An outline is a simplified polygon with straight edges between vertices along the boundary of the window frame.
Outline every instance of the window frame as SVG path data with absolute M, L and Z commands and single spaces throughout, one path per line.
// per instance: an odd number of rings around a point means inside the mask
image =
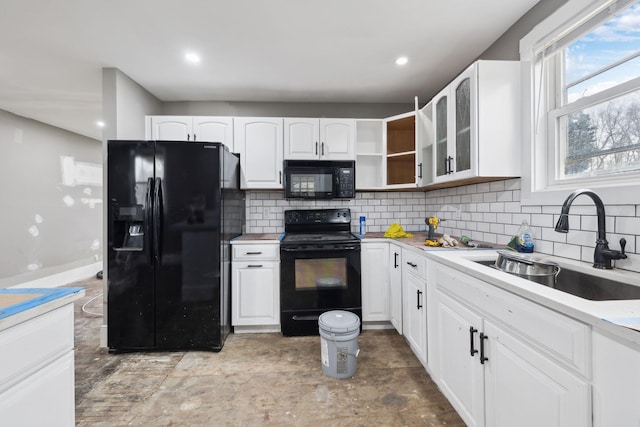
M 539 205 L 562 204 L 568 193 L 578 188 L 588 187 L 596 191 L 606 203 L 629 204 L 640 204 L 640 173 L 631 173 L 563 179 L 556 180 L 556 158 L 561 149 L 556 143 L 558 128 L 553 122 L 568 112 L 576 111 L 638 89 L 640 77 L 603 91 L 580 99 L 569 105 L 561 106 L 563 83 L 556 77 L 562 75 L 556 67 L 562 67 L 562 59 L 551 61 L 545 66 L 545 59 L 539 57 L 546 49 L 555 49 L 555 42 L 562 39 L 609 8 L 616 6 L 617 0 L 570 0 L 520 40 L 520 53 L 523 64 L 523 109 L 522 113 L 523 133 L 521 201 L 522 205 Z M 546 85 L 550 73 L 554 73 L 552 84 Z M 627 0 L 618 1 L 628 4 Z

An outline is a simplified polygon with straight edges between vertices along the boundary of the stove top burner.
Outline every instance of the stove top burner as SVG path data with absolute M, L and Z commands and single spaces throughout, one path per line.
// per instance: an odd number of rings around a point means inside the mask
M 290 233 L 286 233 L 282 241 L 284 243 L 299 243 L 310 244 L 319 243 L 319 244 L 326 243 L 347 242 L 360 241 L 357 237 L 350 232 L 322 233 Z

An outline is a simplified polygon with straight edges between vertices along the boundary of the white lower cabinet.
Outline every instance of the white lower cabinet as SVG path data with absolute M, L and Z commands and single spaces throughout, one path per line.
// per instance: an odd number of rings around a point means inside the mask
M 389 244 L 385 242 L 361 242 L 361 277 L 362 299 L 362 318 L 363 322 L 372 321 L 390 321 L 390 293 L 388 277 L 389 277 L 388 259 L 389 255 Z
M 232 271 L 232 324 L 236 333 L 241 332 L 280 331 L 280 276 L 279 243 L 256 243 L 240 244 L 232 243 L 233 250 Z
M 435 380 L 468 426 L 508 427 L 513 426 L 550 427 L 591 426 L 591 389 L 588 379 L 589 329 L 586 325 L 501 290 L 479 280 L 433 262 L 430 280 L 435 281 L 436 291 L 432 293 L 436 299 L 432 305 L 435 311 L 430 317 L 429 354 L 430 369 Z
M 594 427 L 605 427 L 609 426 L 624 427 L 636 427 L 640 425 L 640 345 L 622 341 L 618 338 L 610 336 L 602 331 L 594 330 L 593 335 L 593 397 Z
M 393 243 L 389 243 L 389 294 L 390 316 L 390 321 L 399 334 L 403 334 L 402 303 L 402 249 L 400 246 Z
M 10 426 L 71 426 L 75 424 L 74 365 L 74 317 L 73 304 L 70 303 L 13 326 L 0 332 L 0 419 L 0 424 Z
M 552 427 L 587 426 L 591 425 L 591 407 L 590 386 L 587 382 L 541 354 L 516 336 L 489 320 L 485 320 L 483 328 L 485 339 L 483 344 L 485 351 L 484 371 L 485 377 L 485 417 L 487 426 L 506 427 L 514 426 L 531 427 L 547 426 Z
M 435 299 L 433 304 L 434 312 L 430 319 L 430 337 L 432 341 L 429 346 L 430 352 L 429 358 L 431 370 L 437 375 L 441 389 L 468 426 L 476 426 L 483 425 L 484 415 L 484 383 L 482 366 L 478 362 L 478 358 L 470 356 L 475 350 L 476 336 L 482 326 L 482 318 L 477 314 L 440 291 L 436 291 L 433 295 Z
M 409 250 L 403 249 L 402 254 L 402 277 L 403 299 L 403 318 L 402 327 L 404 336 L 409 343 L 414 353 L 424 366 L 427 362 L 427 347 L 426 288 L 426 281 L 427 259 L 422 255 Z

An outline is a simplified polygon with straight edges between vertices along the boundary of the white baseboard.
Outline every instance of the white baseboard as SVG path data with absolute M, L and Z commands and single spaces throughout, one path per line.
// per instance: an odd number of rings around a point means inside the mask
M 249 326 L 234 326 L 233 333 L 237 334 L 248 333 L 278 333 L 282 331 L 280 325 L 251 325 Z
M 390 329 L 394 329 L 394 327 L 390 322 L 386 321 L 364 321 L 362 324 L 362 329 L 365 330 L 377 330 Z
M 13 288 L 53 288 L 66 285 L 95 276 L 97 272 L 103 269 L 103 262 L 101 261 L 92 264 L 55 274 L 10 287 Z
M 100 331 L 100 347 L 105 349 L 108 345 L 108 329 L 107 325 L 102 325 Z

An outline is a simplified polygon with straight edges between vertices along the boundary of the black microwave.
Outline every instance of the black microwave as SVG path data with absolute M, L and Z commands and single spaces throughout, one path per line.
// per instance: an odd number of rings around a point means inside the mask
M 297 160 L 284 160 L 284 184 L 285 198 L 290 199 L 332 199 L 336 198 L 347 199 L 355 198 L 355 161 Z

